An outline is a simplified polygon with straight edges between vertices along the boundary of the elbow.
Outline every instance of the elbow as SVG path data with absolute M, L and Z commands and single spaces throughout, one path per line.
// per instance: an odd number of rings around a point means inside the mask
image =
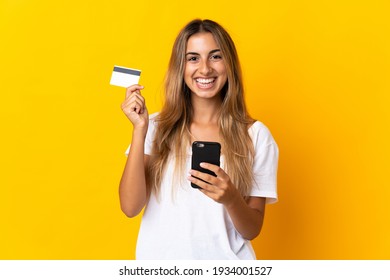
M 264 213 L 263 211 L 259 211 L 259 215 L 257 215 L 256 219 L 253 220 L 252 227 L 250 228 L 248 228 L 248 230 L 245 235 L 244 238 L 251 241 L 255 239 L 258 235 L 259 236 L 263 226 L 264 218 Z
M 247 240 L 251 241 L 255 239 L 260 233 L 262 228 L 263 222 L 262 224 L 262 220 L 259 225 L 258 225 L 249 232 L 246 233 L 248 234 L 243 235 L 243 239 L 244 238 Z
M 129 218 L 133 218 L 137 216 L 142 210 L 146 203 L 145 204 L 145 199 L 141 198 L 137 196 L 131 196 L 127 195 L 120 190 L 119 195 L 119 199 L 121 211 Z
M 256 231 L 251 233 L 244 236 L 242 237 L 245 239 L 251 241 L 255 239 L 260 233 L 260 230 L 258 230 Z
M 130 207 L 123 205 L 121 205 L 121 209 L 124 214 L 129 218 L 133 218 L 137 216 L 141 211 L 143 209 L 138 209 L 134 207 Z

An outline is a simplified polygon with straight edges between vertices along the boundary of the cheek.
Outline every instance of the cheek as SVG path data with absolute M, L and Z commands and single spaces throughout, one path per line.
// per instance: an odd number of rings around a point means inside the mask
M 191 87 L 192 77 L 192 70 L 191 72 L 190 68 L 186 67 L 184 71 L 184 83 L 189 87 Z
M 192 71 L 190 66 L 186 66 L 184 70 L 184 77 L 185 79 L 189 78 L 187 79 L 191 78 L 192 72 Z
M 225 65 L 222 63 L 219 64 L 215 66 L 216 68 L 216 69 L 220 75 L 227 75 L 227 73 Z
M 223 79 L 226 83 L 227 79 L 227 72 L 225 67 L 221 67 L 219 70 L 219 73 L 222 78 L 223 76 Z

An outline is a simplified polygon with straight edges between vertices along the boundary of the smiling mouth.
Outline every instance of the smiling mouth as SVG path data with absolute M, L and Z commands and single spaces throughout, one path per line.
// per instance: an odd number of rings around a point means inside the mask
M 196 78 L 195 80 L 197 85 L 199 86 L 197 87 L 204 88 L 211 88 L 213 85 L 216 79 L 217 78 L 210 78 L 206 79 L 202 78 Z

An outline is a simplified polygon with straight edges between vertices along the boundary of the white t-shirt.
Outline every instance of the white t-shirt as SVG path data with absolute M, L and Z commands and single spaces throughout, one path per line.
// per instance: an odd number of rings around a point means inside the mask
M 212 200 L 197 189 L 192 188 L 189 182 L 186 178 L 191 167 L 191 148 L 189 147 L 187 153 L 187 158 L 183 176 L 183 180 L 175 180 L 179 184 L 173 188 L 174 161 L 170 158 L 167 163 L 166 170 L 161 185 L 161 192 L 158 198 L 152 193 L 143 215 L 136 248 L 136 259 L 153 259 L 157 260 L 190 259 L 257 259 L 250 242 L 242 237 L 235 228 L 228 214 L 223 205 Z M 261 197 L 266 197 L 266 203 L 273 203 L 277 201 L 277 181 L 278 147 L 267 127 L 257 120 L 248 130 L 255 148 L 255 155 L 253 168 L 254 174 L 254 184 L 250 196 Z M 152 145 L 156 126 L 154 118 L 157 114 L 152 114 L 150 118 L 149 126 L 145 142 L 145 154 L 151 154 Z M 221 156 L 221 168 L 224 169 L 224 156 Z

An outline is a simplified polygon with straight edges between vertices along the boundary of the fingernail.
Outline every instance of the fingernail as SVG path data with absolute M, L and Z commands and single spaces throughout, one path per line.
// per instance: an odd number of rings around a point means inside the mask
M 202 167 L 205 167 L 205 163 L 201 162 L 203 163 L 200 163 L 201 168 Z

